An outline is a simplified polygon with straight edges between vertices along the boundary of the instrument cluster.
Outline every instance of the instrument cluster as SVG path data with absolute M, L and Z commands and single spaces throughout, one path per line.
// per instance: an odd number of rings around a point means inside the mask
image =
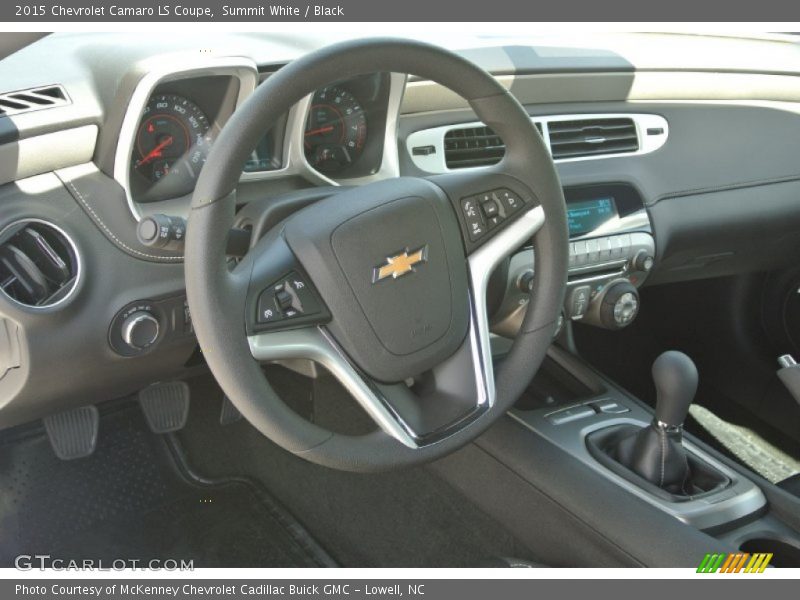
M 231 94 L 223 91 L 230 83 L 214 77 L 177 82 L 157 87 L 150 96 L 137 127 L 129 167 L 130 194 L 136 202 L 151 202 L 183 197 L 191 194 L 211 148 L 225 122 L 235 109 Z M 251 178 L 281 170 L 285 167 L 284 147 L 290 136 L 302 137 L 303 156 L 308 167 L 330 178 L 345 180 L 374 174 L 380 168 L 388 108 L 389 74 L 374 74 L 336 83 L 315 92 L 309 101 L 303 131 L 290 131 L 287 116 L 263 137 L 241 169 Z

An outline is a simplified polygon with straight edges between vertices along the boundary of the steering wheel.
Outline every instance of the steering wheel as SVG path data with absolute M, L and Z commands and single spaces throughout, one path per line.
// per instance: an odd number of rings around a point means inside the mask
M 442 458 L 475 438 L 512 407 L 538 370 L 554 333 L 566 285 L 568 238 L 563 193 L 549 153 L 526 111 L 491 75 L 463 58 L 429 44 L 391 39 L 348 41 L 319 50 L 290 63 L 265 80 L 224 126 L 207 159 L 194 192 L 186 236 L 185 269 L 188 301 L 198 341 L 215 379 L 242 415 L 267 437 L 290 452 L 318 464 L 349 471 L 380 471 Z M 265 235 L 232 270 L 225 256 L 226 241 L 235 216 L 234 192 L 247 157 L 264 133 L 300 100 L 332 82 L 375 72 L 409 73 L 437 82 L 465 98 L 479 118 L 506 142 L 506 156 L 495 166 L 420 178 L 399 177 L 343 191 L 300 210 Z M 263 375 L 261 363 L 292 358 L 309 358 L 327 367 L 376 423 L 375 431 L 362 435 L 341 435 L 311 423 L 289 408 L 276 394 Z M 500 261 L 532 240 L 537 267 L 527 314 L 507 356 L 494 372 L 485 297 L 489 275 Z

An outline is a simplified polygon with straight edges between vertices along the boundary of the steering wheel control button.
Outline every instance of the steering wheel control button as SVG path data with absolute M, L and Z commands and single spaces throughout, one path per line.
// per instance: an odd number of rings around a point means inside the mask
M 462 199 L 461 206 L 470 240 L 474 242 L 479 240 L 487 231 L 487 227 L 484 222 L 481 208 L 479 206 L 477 199 L 472 197 Z
M 495 192 L 496 196 L 498 197 L 509 214 L 511 214 L 523 208 L 524 202 L 520 197 L 509 190 L 503 189 Z
M 296 272 L 291 272 L 271 285 L 261 293 L 258 302 L 258 309 L 257 322 L 261 324 L 273 323 L 287 319 L 293 319 L 297 317 L 315 315 L 321 313 L 321 306 L 306 280 Z
M 594 416 L 596 413 L 594 409 L 587 405 L 586 405 L 563 409 L 545 416 L 553 425 L 561 425 L 578 420 L 580 420 Z
M 588 308 L 591 296 L 591 288 L 588 284 L 574 288 L 570 296 L 569 311 L 570 317 L 576 320 L 582 318 L 585 314 Z
M 517 194 L 505 188 L 501 188 L 461 199 L 461 209 L 470 242 L 480 242 L 489 231 L 493 230 L 502 224 L 515 213 L 523 209 L 524 201 Z
M 487 219 L 494 217 L 499 215 L 499 207 L 497 202 L 493 199 L 489 199 L 481 203 L 483 213 Z

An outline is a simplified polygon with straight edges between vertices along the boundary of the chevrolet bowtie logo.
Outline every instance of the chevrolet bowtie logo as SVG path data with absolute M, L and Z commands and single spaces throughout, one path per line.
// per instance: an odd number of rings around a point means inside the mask
M 375 268 L 373 272 L 373 283 L 376 283 L 391 276 L 394 280 L 415 271 L 414 266 L 427 261 L 428 246 L 426 245 L 411 252 L 407 249 L 396 255 L 386 258 L 385 263 Z

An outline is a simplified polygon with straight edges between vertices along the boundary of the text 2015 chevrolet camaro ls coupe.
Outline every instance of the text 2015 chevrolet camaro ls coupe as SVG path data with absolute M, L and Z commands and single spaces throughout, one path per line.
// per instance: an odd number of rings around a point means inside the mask
M 792 36 L 730 37 L 648 34 L 438 39 L 438 45 L 403 39 L 317 39 L 293 35 L 225 34 L 209 37 L 86 33 L 4 37 L 0 77 L 0 552 L 3 566 L 38 569 L 27 559 L 113 561 L 154 566 L 699 566 L 708 553 L 761 555 L 763 566 L 800 566 L 800 369 L 791 356 L 800 356 L 800 46 Z

